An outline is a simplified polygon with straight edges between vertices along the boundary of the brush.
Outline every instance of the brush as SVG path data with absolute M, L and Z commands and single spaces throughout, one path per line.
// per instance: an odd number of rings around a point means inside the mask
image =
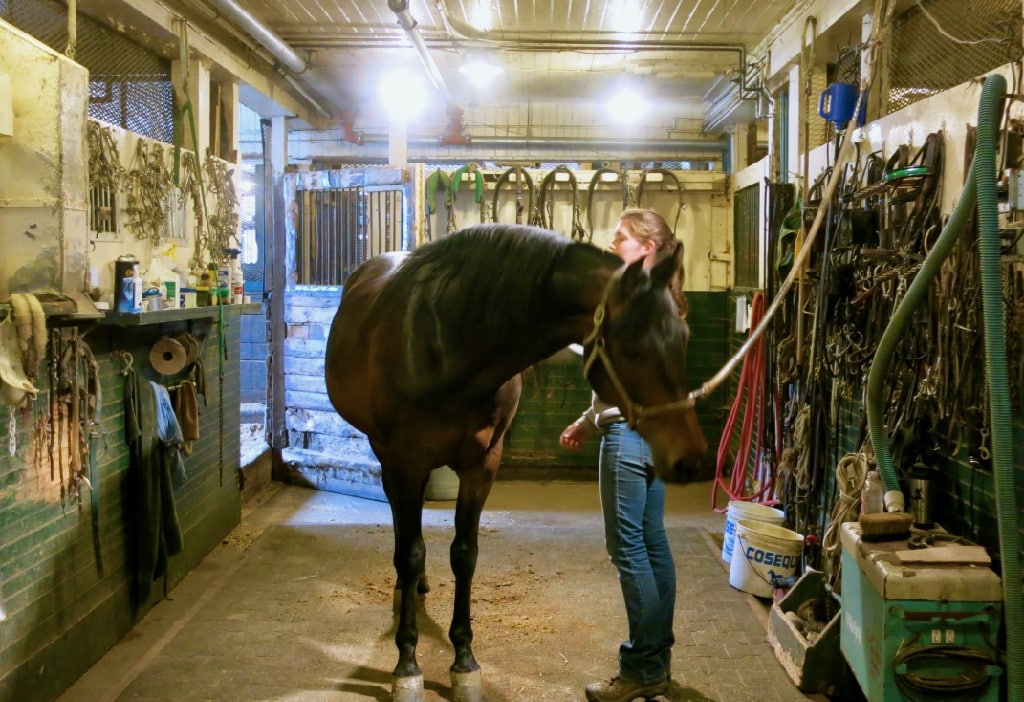
M 864 513 L 859 516 L 859 522 L 861 526 L 861 535 L 863 540 L 871 542 L 901 540 L 909 536 L 913 518 L 912 514 L 905 512 L 880 512 L 878 513 Z

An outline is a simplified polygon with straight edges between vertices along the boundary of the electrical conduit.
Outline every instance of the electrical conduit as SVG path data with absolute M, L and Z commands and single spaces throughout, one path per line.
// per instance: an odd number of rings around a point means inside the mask
M 930 283 L 940 271 L 942 264 L 977 204 L 979 228 L 987 380 L 990 391 L 991 445 L 997 507 L 1007 648 L 1007 699 L 1011 702 L 1024 702 L 1024 682 L 1021 656 L 1024 652 L 1021 579 L 1011 417 L 1002 304 L 1001 248 L 997 218 L 995 145 L 998 137 L 1006 82 L 1003 76 L 995 74 L 986 77 L 979 105 L 976 152 L 963 190 L 950 218 L 884 331 L 869 371 L 866 406 L 871 443 L 886 491 L 885 502 L 887 511 L 903 511 L 904 504 L 882 415 L 883 388 L 895 346 L 912 314 L 927 292 Z

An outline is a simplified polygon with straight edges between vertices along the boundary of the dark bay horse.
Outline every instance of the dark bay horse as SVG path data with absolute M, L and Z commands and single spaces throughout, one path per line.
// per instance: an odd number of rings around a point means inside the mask
M 494 224 L 469 227 L 406 254 L 384 254 L 362 264 L 347 281 L 326 345 L 326 387 L 332 403 L 341 416 L 365 434 L 381 464 L 383 488 L 392 509 L 395 539 L 394 562 L 400 591 L 399 619 L 395 640 L 400 655 L 393 673 L 392 701 L 419 702 L 423 694 L 423 675 L 416 661 L 418 592 L 424 592 L 425 552 L 421 521 L 425 487 L 431 470 L 447 463 L 460 477 L 450 562 L 455 579 L 454 609 L 448 636 L 456 650 L 451 672 L 455 702 L 482 701 L 481 675 L 471 649 L 471 586 L 477 560 L 479 519 L 500 464 L 503 437 L 517 409 L 523 370 L 573 343 L 583 343 L 587 378 L 602 399 L 617 404 L 651 445 L 655 472 L 667 478 L 682 464 L 692 463 L 707 448 L 683 379 L 688 331 L 666 286 L 681 268 L 682 248 L 646 273 L 639 263 L 625 267 L 616 255 L 536 227 Z

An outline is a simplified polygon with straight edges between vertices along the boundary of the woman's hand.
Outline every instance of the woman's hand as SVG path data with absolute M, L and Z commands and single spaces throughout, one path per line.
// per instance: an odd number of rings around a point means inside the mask
M 585 439 L 592 433 L 584 426 L 585 422 L 581 420 L 570 424 L 561 434 L 559 438 L 559 444 L 564 448 L 572 450 L 579 449 Z

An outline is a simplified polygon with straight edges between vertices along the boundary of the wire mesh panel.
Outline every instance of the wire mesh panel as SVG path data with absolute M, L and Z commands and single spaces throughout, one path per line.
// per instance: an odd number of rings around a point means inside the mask
M 296 280 L 298 284 L 315 285 L 342 285 L 359 264 L 380 253 L 408 249 L 404 237 L 403 193 L 401 189 L 365 186 L 304 190 L 296 192 L 297 219 L 295 228 Z
M 759 259 L 758 246 L 760 191 L 759 184 L 754 184 L 737 191 L 734 197 L 734 219 L 735 285 L 740 287 L 758 288 L 758 263 Z
M 88 116 L 162 142 L 171 143 L 174 137 L 174 101 L 169 60 L 150 51 L 121 34 L 79 12 L 77 16 L 77 39 L 72 58 L 89 71 L 90 91 Z M 57 52 L 70 55 L 67 28 L 67 4 L 50 0 L 0 0 L 0 17 L 17 28 L 31 35 Z
M 915 102 L 955 86 L 1004 64 L 1018 60 L 1022 55 L 1021 6 L 1020 0 L 974 0 L 968 9 L 963 0 L 923 0 L 896 18 L 893 26 L 889 79 L 888 113 L 895 112 Z

